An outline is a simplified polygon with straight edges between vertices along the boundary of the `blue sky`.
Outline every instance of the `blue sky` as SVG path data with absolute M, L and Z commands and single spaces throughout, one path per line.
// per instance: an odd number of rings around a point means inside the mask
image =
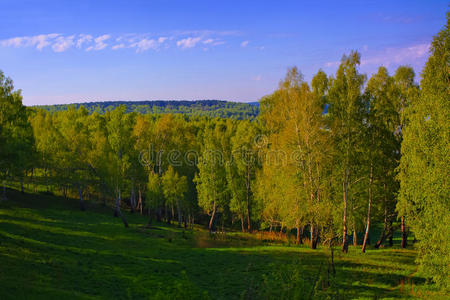
M 328 74 L 334 73 L 342 55 L 357 49 L 362 55 L 361 71 L 370 74 L 384 64 L 392 73 L 398 65 L 410 64 L 419 74 L 426 60 L 431 37 L 444 27 L 448 1 L 244 1 L 172 1 L 168 0 L 146 1 L 92 1 L 76 0 L 42 1 L 0 0 L 0 69 L 14 80 L 16 87 L 23 90 L 24 104 L 48 104 L 114 100 L 195 99 L 219 99 L 237 101 L 255 101 L 276 89 L 279 81 L 284 75 L 288 67 L 297 65 L 308 81 L 321 68 Z

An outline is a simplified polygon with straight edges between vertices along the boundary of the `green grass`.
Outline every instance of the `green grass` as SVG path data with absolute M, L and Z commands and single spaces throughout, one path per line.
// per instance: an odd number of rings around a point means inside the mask
M 425 281 L 417 275 L 414 260 L 416 253 L 413 249 L 371 249 L 365 254 L 352 247 L 347 255 L 335 250 L 336 277 L 328 276 L 327 251 L 323 249 L 313 250 L 303 247 L 265 244 L 250 235 L 232 234 L 212 237 L 200 227 L 188 231 L 164 224 L 156 224 L 154 229 L 145 229 L 146 217 L 135 214 L 125 213 L 131 226 L 125 229 L 119 218 L 113 218 L 111 209 L 91 204 L 85 212 L 78 211 L 78 201 L 42 194 L 21 194 L 11 189 L 8 193 L 9 200 L 0 202 L 0 299 L 212 299 L 309 298 L 394 298 L 412 298 L 421 297 L 441 299 L 443 295 L 422 286 Z

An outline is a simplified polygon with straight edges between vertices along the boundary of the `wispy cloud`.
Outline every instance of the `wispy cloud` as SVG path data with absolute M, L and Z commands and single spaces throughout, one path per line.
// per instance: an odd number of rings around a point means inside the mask
M 155 40 L 153 39 L 143 39 L 129 46 L 132 48 L 136 48 L 136 51 L 137 53 L 146 51 L 150 49 L 157 49 L 159 43 Z
M 91 35 L 87 34 L 80 34 L 76 44 L 77 48 L 81 48 L 82 47 L 84 43 L 88 43 L 92 41 L 93 37 Z
M 362 57 L 361 64 L 362 66 L 367 65 L 383 65 L 387 67 L 396 64 L 415 64 L 417 60 L 422 59 L 427 57 L 430 44 L 428 43 L 422 43 L 405 47 L 395 48 L 387 48 L 377 53 L 373 53 L 372 55 L 368 55 L 366 58 Z
M 408 24 L 424 20 L 425 16 L 417 15 L 398 15 L 400 14 L 395 15 L 389 14 L 379 13 L 377 14 L 373 14 L 367 17 L 377 22 L 386 23 Z M 360 16 L 366 19 L 368 18 L 365 16 Z
M 248 47 L 246 46 L 250 43 L 249 42 L 247 39 L 245 42 L 244 40 L 241 44 L 241 48 L 242 46 L 243 48 Z
M 46 47 L 52 44 L 55 38 L 61 35 L 53 32 L 52 34 L 44 34 L 33 36 L 16 37 L 0 41 L 0 46 L 5 47 L 17 47 L 15 48 L 24 47 L 36 47 L 36 49 L 41 50 Z
M 97 51 L 105 49 L 105 48 L 109 45 L 104 42 L 112 37 L 108 34 L 104 34 L 106 35 L 102 35 L 94 39 L 95 45 L 91 46 L 86 49 L 86 51 L 96 50 Z
M 199 37 L 190 37 L 182 39 L 176 42 L 177 46 L 181 48 L 182 49 L 191 48 L 195 47 L 195 46 L 199 41 L 200 43 L 201 38 Z
M 327 62 L 325 63 L 325 67 L 335 67 L 339 66 L 340 62 L 338 61 L 330 61 L 332 62 Z
M 120 49 L 125 48 L 125 44 L 121 43 L 122 44 L 118 44 L 111 47 L 113 50 L 117 50 Z
M 215 39 L 209 38 L 210 39 L 203 40 L 202 43 L 209 46 L 215 46 L 222 45 L 226 43 L 225 41 L 219 39 Z
M 52 48 L 55 52 L 63 52 L 70 48 L 74 45 L 74 35 L 66 37 L 62 36 L 57 37 L 55 42 L 53 43 Z
M 421 65 L 425 60 L 428 56 L 430 45 L 429 43 L 421 43 L 402 47 L 390 47 L 386 48 L 376 51 L 370 51 L 367 45 L 363 45 L 362 49 L 364 52 L 361 59 L 361 66 L 382 66 L 389 67 L 395 65 L 409 64 L 410 65 Z M 336 67 L 340 65 L 340 61 L 331 61 L 324 64 L 325 67 Z
M 167 37 L 159 37 L 158 40 L 159 43 L 163 43 L 169 38 Z
M 73 48 L 84 50 L 88 52 L 109 49 L 115 50 L 126 49 L 134 49 L 138 54 L 150 50 L 154 50 L 165 49 L 171 46 L 175 46 L 181 49 L 193 48 L 200 44 L 204 46 L 201 48 L 210 47 L 226 44 L 225 36 L 237 34 L 235 32 L 219 31 L 210 31 L 204 30 L 202 31 L 174 32 L 166 35 L 156 36 L 149 34 L 141 34 L 133 33 L 118 35 L 105 34 L 96 36 L 89 34 L 81 34 L 65 35 L 56 33 L 31 36 L 16 37 L 0 40 L 0 47 L 33 48 L 40 50 L 48 47 L 54 51 L 60 53 Z

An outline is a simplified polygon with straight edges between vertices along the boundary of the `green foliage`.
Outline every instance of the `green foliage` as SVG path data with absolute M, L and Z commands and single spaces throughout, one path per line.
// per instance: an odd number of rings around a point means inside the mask
M 86 108 L 91 113 L 96 112 L 102 114 L 113 110 L 122 105 L 126 106 L 126 112 L 134 112 L 142 114 L 182 114 L 191 117 L 197 117 L 202 116 L 212 118 L 220 117 L 221 118 L 246 119 L 251 120 L 257 117 L 259 110 L 258 103 L 247 103 L 231 102 L 215 100 L 200 100 L 196 101 L 140 101 L 100 102 L 83 103 L 62 105 L 48 105 L 36 106 L 36 108 L 44 109 L 50 112 L 55 112 L 67 110 L 71 107 L 78 108 L 82 106 Z
M 223 210 L 228 204 L 229 196 L 229 192 L 226 179 L 226 165 L 231 154 L 230 149 L 230 144 L 229 139 L 234 128 L 233 123 L 229 120 L 225 121 L 219 121 L 216 123 L 212 122 L 205 128 L 202 139 L 201 153 L 197 167 L 199 171 L 195 181 L 197 185 L 198 201 L 199 206 L 207 213 L 211 216 L 209 228 L 212 229 L 215 215 L 218 210 Z
M 22 98 L 20 89 L 15 91 L 12 80 L 8 78 L 0 71 L 0 175 L 4 178 L 16 176 L 22 178 L 24 177 L 24 172 L 29 169 L 32 164 L 34 142 L 32 129 L 28 120 L 28 114 L 27 110 L 22 104 Z
M 359 206 L 358 200 L 360 199 L 358 195 L 360 187 L 356 184 L 361 176 L 365 176 L 361 172 L 361 155 L 363 151 L 362 145 L 364 130 L 365 107 L 362 92 L 363 85 L 366 79 L 365 75 L 359 73 L 360 55 L 358 52 L 351 52 L 349 56 L 343 56 L 341 63 L 336 73 L 336 77 L 330 79 L 330 86 L 328 94 L 328 100 L 330 104 L 328 111 L 328 126 L 329 126 L 333 143 L 332 153 L 333 157 L 333 173 L 336 199 L 344 199 L 339 206 L 339 210 L 343 216 L 342 223 L 343 228 L 344 250 L 345 250 L 349 225 L 351 224 L 354 231 L 356 230 L 357 216 L 353 209 Z M 336 216 L 336 222 L 341 218 Z
M 231 195 L 230 204 L 230 211 L 240 217 L 242 230 L 244 231 L 244 218 L 247 223 L 247 229 L 250 231 L 252 227 L 252 216 L 259 216 L 253 211 L 255 207 L 254 192 L 254 182 L 256 177 L 256 173 L 259 166 L 259 158 L 257 155 L 256 143 L 255 142 L 259 134 L 255 124 L 247 121 L 242 121 L 237 124 L 236 133 L 231 139 L 231 160 L 226 167 L 226 172 L 228 187 Z
M 179 224 L 181 224 L 181 208 L 186 207 L 184 199 L 188 189 L 186 176 L 179 176 L 172 166 L 169 166 L 168 170 L 165 173 L 162 178 L 162 182 L 163 192 L 166 200 L 166 204 L 172 207 L 176 205 L 178 212 Z
M 449 74 L 450 48 L 450 15 L 447 15 L 447 23 L 444 29 L 434 38 L 431 48 L 431 55 L 426 64 L 422 76 L 420 96 L 405 110 L 405 124 L 403 132 L 402 154 L 399 177 L 401 184 L 399 201 L 397 207 L 400 213 L 406 215 L 419 241 L 419 262 L 423 273 L 435 281 L 446 290 L 450 290 L 449 270 L 450 262 L 450 242 L 448 238 L 450 234 L 450 188 L 448 180 L 448 170 L 450 163 L 450 140 L 449 136 L 450 130 Z

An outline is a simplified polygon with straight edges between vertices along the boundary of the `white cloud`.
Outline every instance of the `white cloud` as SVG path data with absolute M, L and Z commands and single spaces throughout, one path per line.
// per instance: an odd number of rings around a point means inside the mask
M 158 39 L 158 43 L 163 43 L 169 38 L 165 37 L 159 37 Z
M 213 43 L 212 46 L 217 46 L 222 45 L 226 43 L 225 41 L 217 41 Z
M 92 35 L 86 34 L 81 34 L 80 33 L 79 38 L 77 41 L 76 47 L 79 48 L 81 48 L 84 43 L 88 43 L 91 42 L 93 38 Z
M 86 49 L 86 51 L 96 50 L 96 51 L 105 49 L 105 48 L 109 45 L 103 42 L 107 40 L 111 37 L 109 34 L 104 34 L 106 35 L 102 35 L 94 39 L 95 45 L 96 46 L 92 46 Z
M 33 36 L 16 37 L 0 41 L 0 46 L 5 47 L 13 47 L 17 48 L 22 47 L 36 47 L 36 49 L 41 50 L 46 47 L 49 46 L 54 39 L 60 35 L 58 34 L 55 33 L 51 34 L 44 34 Z
M 226 43 L 226 42 L 222 40 L 209 38 L 210 39 L 203 40 L 202 43 L 206 45 L 215 46 L 221 45 Z
M 182 48 L 183 49 L 195 47 L 195 45 L 202 39 L 199 37 L 195 37 L 197 38 L 188 37 L 190 38 L 187 38 L 177 41 L 177 46 Z
M 362 57 L 361 62 L 361 66 L 370 65 L 383 65 L 387 67 L 396 64 L 414 64 L 418 60 L 426 58 L 431 44 L 426 43 L 422 43 L 405 47 L 387 48 L 381 51 L 366 56 L 366 58 Z
M 241 47 L 245 48 L 249 43 L 249 41 L 245 40 L 247 41 L 243 41 L 241 44 Z
M 430 45 L 429 43 L 421 43 L 413 45 L 402 47 L 390 47 L 376 51 L 369 51 L 369 48 L 367 46 L 363 46 L 364 54 L 362 55 L 361 62 L 361 67 L 369 67 L 370 70 L 372 66 L 383 66 L 388 67 L 398 65 L 407 64 L 415 66 L 421 66 L 425 61 L 428 56 Z M 331 61 L 325 63 L 325 67 L 336 67 L 340 65 L 340 61 Z
M 130 45 L 132 48 L 136 47 L 136 51 L 137 53 L 146 51 L 146 50 L 150 49 L 154 49 L 154 50 L 158 48 L 158 43 L 156 40 L 150 39 L 145 39 L 145 38 L 141 40 L 140 41 Z
M 86 51 L 100 51 L 108 48 L 114 50 L 125 48 L 134 48 L 138 52 L 143 52 L 153 48 L 153 50 L 166 49 L 175 46 L 182 49 L 194 48 L 200 44 L 208 48 L 221 45 L 226 44 L 226 36 L 235 33 L 229 32 L 201 31 L 196 32 L 173 33 L 167 36 L 163 35 L 155 37 L 149 34 L 141 34 L 133 33 L 118 35 L 113 35 L 107 34 L 96 36 L 89 34 L 80 34 L 66 35 L 54 33 L 50 34 L 44 34 L 33 36 L 14 37 L 0 41 L 0 47 L 32 47 L 41 50 L 48 46 L 55 52 L 63 52 L 73 47 L 77 49 L 82 49 Z
M 56 52 L 63 52 L 72 47 L 74 43 L 73 38 L 74 40 L 74 35 L 66 37 L 62 36 L 59 36 L 56 40 L 56 42 L 52 45 L 52 49 Z
M 49 40 L 56 38 L 58 35 L 59 34 L 49 34 L 47 35 L 41 35 L 35 36 L 31 38 L 30 42 L 32 45 L 36 45 L 36 49 L 41 50 L 45 47 L 51 44 Z
M 125 48 L 125 44 L 121 43 L 122 44 L 119 44 L 112 46 L 112 49 L 115 50 Z
M 16 38 L 11 38 L 6 40 L 2 40 L 0 43 L 1 46 L 4 47 L 20 47 L 23 45 L 25 37 L 14 37 Z
M 329 62 L 325 63 L 325 66 L 328 67 L 334 67 L 339 66 L 340 62 L 338 61 L 331 61 L 333 62 Z

